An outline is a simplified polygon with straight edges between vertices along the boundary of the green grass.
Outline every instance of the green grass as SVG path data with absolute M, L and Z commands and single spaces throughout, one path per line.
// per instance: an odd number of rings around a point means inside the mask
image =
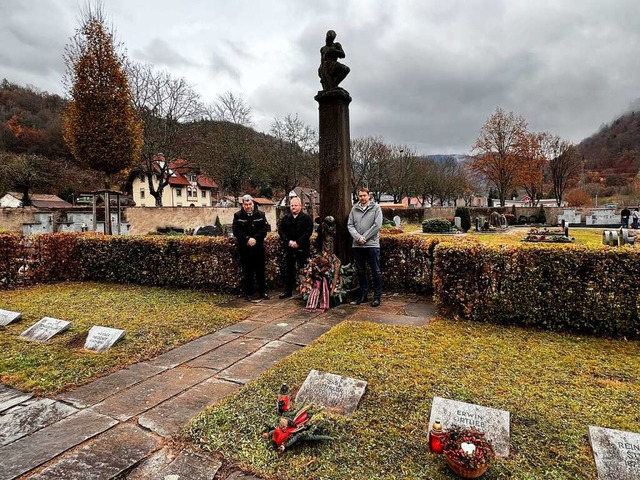
M 446 242 L 453 241 L 470 240 L 491 245 L 512 245 L 519 244 L 531 227 L 512 227 L 505 233 L 477 233 L 472 229 L 465 235 L 456 236 L 452 235 L 421 234 L 421 225 L 417 224 L 402 225 L 403 230 L 407 233 L 417 233 L 426 237 L 436 237 Z M 600 228 L 570 228 L 569 235 L 574 238 L 574 243 L 580 245 L 587 245 L 591 246 L 602 245 L 602 233 L 604 229 Z M 549 230 L 560 230 L 560 227 L 549 227 Z M 567 244 L 558 244 L 559 247 Z
M 425 328 L 383 326 L 369 323 L 346 322 L 333 329 L 310 346 L 296 353 L 222 403 L 197 417 L 182 434 L 205 450 L 220 451 L 226 458 L 267 479 L 454 479 L 443 458 L 428 453 L 426 434 L 432 398 L 438 396 L 511 411 L 511 456 L 506 460 L 499 460 L 483 478 L 494 479 L 596 479 L 596 472 L 587 436 L 588 424 L 640 432 L 640 343 L 560 334 L 520 328 L 436 319 Z M 353 417 L 324 416 L 334 441 L 295 448 L 278 456 L 260 436 L 264 424 L 275 422 L 275 399 L 280 383 L 285 382 L 297 390 L 311 368 L 367 380 L 368 388 Z
M 97 376 L 155 356 L 203 335 L 237 322 L 249 314 L 245 310 L 219 307 L 231 297 L 219 294 L 115 284 L 79 283 L 60 283 L 0 293 L 0 308 L 22 312 L 23 320 L 9 325 L 0 332 L 0 378 L 3 383 L 19 389 L 45 395 L 59 392 L 73 386 L 85 383 Z M 21 333 L 45 315 L 73 322 L 69 330 L 44 343 L 32 342 L 18 338 Z M 94 324 L 126 330 L 125 337 L 106 353 L 93 353 L 83 349 L 87 332 Z

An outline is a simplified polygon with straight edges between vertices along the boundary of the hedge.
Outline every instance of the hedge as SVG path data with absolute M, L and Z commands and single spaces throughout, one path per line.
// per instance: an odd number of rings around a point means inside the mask
M 19 284 L 23 285 L 70 280 L 85 280 L 129 283 L 158 286 L 236 291 L 240 288 L 241 268 L 236 252 L 234 239 L 223 237 L 175 236 L 108 236 L 92 234 L 63 233 L 34 235 L 25 237 L 13 234 L 0 235 L 0 274 L 4 280 L 1 287 L 10 288 Z M 389 290 L 431 293 L 432 261 L 433 246 L 438 242 L 405 235 L 388 235 L 381 239 L 383 253 L 381 259 L 385 288 Z M 266 276 L 270 285 L 280 285 L 284 262 L 284 254 L 278 235 L 268 234 L 265 244 L 267 261 Z M 29 264 L 28 274 L 18 274 L 18 267 L 24 263 Z
M 566 330 L 604 335 L 624 335 L 636 338 L 640 332 L 639 308 L 640 302 L 640 283 L 634 274 L 640 259 L 638 252 L 628 248 L 612 249 L 605 247 L 526 245 L 512 247 L 490 246 L 468 243 L 464 245 L 440 244 L 435 251 L 433 282 L 435 301 L 441 313 L 475 321 L 488 321 L 504 324 L 530 325 L 552 330 Z

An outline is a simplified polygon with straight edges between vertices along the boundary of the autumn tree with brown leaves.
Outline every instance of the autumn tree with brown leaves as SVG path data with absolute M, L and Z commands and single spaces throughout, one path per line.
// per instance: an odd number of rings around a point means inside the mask
M 118 52 L 112 32 L 106 27 L 102 8 L 88 6 L 81 14 L 80 26 L 65 49 L 64 57 L 67 70 L 66 82 L 69 88 L 71 100 L 63 115 L 63 133 L 73 155 L 78 162 L 105 174 L 105 188 L 110 188 L 111 176 L 125 169 L 137 161 L 142 144 L 142 126 L 134 111 L 128 81 L 124 69 L 125 55 Z
M 527 123 L 523 117 L 516 116 L 511 112 L 506 112 L 498 107 L 494 114 L 490 116 L 482 127 L 473 149 L 477 154 L 468 166 L 472 171 L 479 174 L 495 185 L 501 206 L 504 206 L 507 194 L 520 184 L 523 167 L 519 150 L 527 131 Z
M 571 143 L 556 136 L 552 136 L 549 141 L 549 154 L 551 158 L 548 164 L 548 170 L 551 180 L 553 188 L 553 193 L 558 207 L 561 206 L 564 194 L 572 184 L 580 173 L 582 166 L 582 158 L 576 147 Z
M 547 161 L 543 151 L 543 147 L 549 134 L 545 133 L 525 133 L 522 137 L 518 147 L 518 150 L 521 162 L 520 183 L 531 200 L 531 206 L 537 206 L 539 201 L 542 197 L 543 191 L 543 187 L 544 171 Z

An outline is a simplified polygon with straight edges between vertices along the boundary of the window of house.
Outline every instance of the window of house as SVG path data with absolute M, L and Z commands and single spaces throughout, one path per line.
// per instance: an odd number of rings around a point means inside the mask
M 182 189 L 180 188 L 176 188 L 176 195 L 177 197 L 181 197 L 182 195 Z
M 143 174 L 141 174 L 140 177 L 141 182 L 144 182 L 145 180 L 145 175 Z
M 201 193 L 202 198 L 206 198 L 207 196 L 207 192 L 206 190 L 202 190 Z
M 146 189 L 142 188 L 140 190 L 140 199 L 144 199 L 145 197 L 145 190 Z

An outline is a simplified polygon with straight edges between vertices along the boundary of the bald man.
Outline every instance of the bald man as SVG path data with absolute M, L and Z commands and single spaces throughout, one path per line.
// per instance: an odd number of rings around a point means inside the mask
M 302 205 L 299 197 L 292 197 L 290 200 L 290 210 L 281 220 L 278 228 L 278 232 L 283 244 L 286 264 L 284 281 L 285 285 L 284 291 L 278 297 L 283 298 L 291 297 L 296 281 L 296 273 L 304 267 L 309 257 L 310 242 L 310 238 L 313 232 L 313 221 L 309 215 L 302 211 Z

